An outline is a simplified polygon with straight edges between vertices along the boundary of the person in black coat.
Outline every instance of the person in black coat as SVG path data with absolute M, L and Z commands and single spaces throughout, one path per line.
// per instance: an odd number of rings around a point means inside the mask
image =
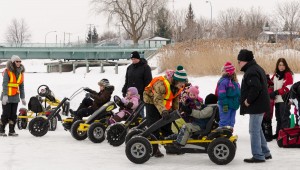
M 258 163 L 265 162 L 266 159 L 271 159 L 272 157 L 262 130 L 261 126 L 263 118 L 264 113 L 270 111 L 270 105 L 269 107 L 270 100 L 267 87 L 267 81 L 265 72 L 256 62 L 253 55 L 252 51 L 242 49 L 239 53 L 237 58 L 239 66 L 244 73 L 241 86 L 240 115 L 248 114 L 250 115 L 249 122 L 249 129 L 251 144 L 251 149 L 253 157 L 249 159 L 244 159 L 244 162 L 251 163 Z
M 140 58 L 140 56 L 138 52 L 137 51 L 133 51 L 131 54 L 131 58 L 132 64 L 129 65 L 126 72 L 125 79 L 125 83 L 122 89 L 122 93 L 124 98 L 129 87 L 136 87 L 138 90 L 138 94 L 140 95 L 140 99 L 143 100 L 143 96 L 144 88 L 150 83 L 152 79 L 152 75 L 150 66 L 148 65 L 146 60 L 144 58 Z M 144 114 L 142 109 L 141 115 L 144 117 Z

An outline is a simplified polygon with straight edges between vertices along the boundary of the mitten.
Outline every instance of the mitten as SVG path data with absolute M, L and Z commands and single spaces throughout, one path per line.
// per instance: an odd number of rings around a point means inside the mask
M 23 99 L 21 99 L 23 105 L 25 106 L 26 105 L 26 101 L 24 97 Z
M 223 108 L 223 112 L 228 112 L 228 105 L 224 105 Z
M 270 98 L 271 99 L 275 99 L 276 95 L 278 95 L 279 94 L 277 90 L 275 91 L 274 91 L 269 94 Z
M 162 111 L 161 115 L 164 120 L 167 120 L 171 118 L 171 117 L 168 111 L 167 110 L 163 110 L 165 111 Z
M 86 87 L 82 89 L 90 93 L 92 93 L 94 91 L 90 89 L 91 88 Z
M 5 94 L 2 98 L 2 105 L 6 105 L 8 101 L 8 96 L 6 95 Z

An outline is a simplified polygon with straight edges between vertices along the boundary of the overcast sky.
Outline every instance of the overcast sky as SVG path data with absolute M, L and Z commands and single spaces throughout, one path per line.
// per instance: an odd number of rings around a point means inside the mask
M 0 43 L 5 42 L 5 33 L 9 24 L 13 18 L 18 18 L 16 19 L 24 18 L 30 29 L 32 35 L 31 42 L 37 42 L 44 43 L 46 35 L 47 42 L 51 43 L 55 43 L 57 36 L 57 42 L 59 43 L 64 41 L 64 32 L 67 33 L 65 37 L 65 42 L 69 42 L 69 34 L 71 41 L 84 40 L 90 23 L 96 25 L 98 33 L 117 28 L 114 23 L 109 26 L 106 23 L 106 19 L 102 16 L 96 16 L 91 12 L 89 4 L 90 0 L 0 0 Z M 212 17 L 215 19 L 220 11 L 232 7 L 236 7 L 248 10 L 252 7 L 261 7 L 262 10 L 269 14 L 273 13 L 278 2 L 293 1 L 291 0 L 210 0 L 212 7 Z M 202 16 L 210 18 L 210 4 L 203 0 L 168 0 L 170 10 L 187 9 L 190 2 L 197 17 Z M 58 31 L 56 32 L 50 32 L 52 31 Z

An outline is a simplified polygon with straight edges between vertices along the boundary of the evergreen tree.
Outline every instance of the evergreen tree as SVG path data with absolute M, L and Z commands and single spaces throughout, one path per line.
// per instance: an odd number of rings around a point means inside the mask
M 158 12 L 156 15 L 156 21 L 157 27 L 155 32 L 155 36 L 161 36 L 159 37 L 169 38 L 169 40 L 172 36 L 171 27 L 169 21 L 169 12 L 166 8 L 162 7 Z
M 188 27 L 193 25 L 195 23 L 194 19 L 195 15 L 194 15 L 191 3 L 189 5 L 188 12 L 186 16 L 185 23 L 186 21 L 186 26 Z
M 93 43 L 93 44 L 98 42 L 99 38 L 98 39 L 98 34 L 96 28 L 94 27 L 92 32 L 91 28 L 89 29 L 86 41 L 86 43 Z
M 95 26 L 93 29 L 92 41 L 93 43 L 97 43 L 99 41 L 98 34 Z

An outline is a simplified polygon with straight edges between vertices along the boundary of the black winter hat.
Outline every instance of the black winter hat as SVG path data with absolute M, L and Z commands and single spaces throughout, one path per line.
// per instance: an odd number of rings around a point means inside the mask
M 137 51 L 133 51 L 131 54 L 131 57 L 129 58 L 133 58 L 140 59 L 140 56 L 138 52 Z
M 246 49 L 242 49 L 242 51 L 241 49 L 238 55 L 237 60 L 241 61 L 245 61 L 248 62 L 253 60 L 254 58 L 252 51 L 250 51 Z
M 205 105 L 212 104 L 217 104 L 218 100 L 217 96 L 211 93 L 207 95 L 205 99 Z

